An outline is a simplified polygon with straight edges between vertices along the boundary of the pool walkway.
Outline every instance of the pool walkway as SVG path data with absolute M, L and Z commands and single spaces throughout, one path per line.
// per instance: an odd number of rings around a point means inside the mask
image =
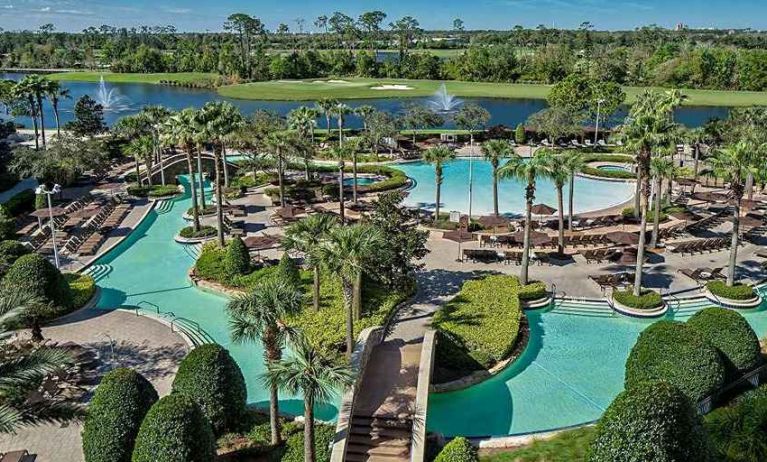
M 389 460 L 410 460 L 409 454 L 412 426 L 420 423 L 414 423 L 416 395 L 423 339 L 433 314 L 448 299 L 460 290 L 461 284 L 475 274 L 468 272 L 453 272 L 436 269 L 430 269 L 418 274 L 418 291 L 412 302 L 404 307 L 398 314 L 390 333 L 383 342 L 374 349 L 365 370 L 355 402 L 346 460 L 351 461 L 376 460 L 374 456 L 382 456 Z

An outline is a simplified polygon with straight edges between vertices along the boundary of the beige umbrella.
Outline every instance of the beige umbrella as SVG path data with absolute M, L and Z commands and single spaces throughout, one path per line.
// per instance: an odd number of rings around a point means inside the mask
M 464 260 L 461 258 L 462 248 L 462 243 L 465 242 L 474 241 L 474 234 L 467 231 L 459 230 L 453 231 L 447 231 L 443 233 L 443 238 L 458 243 L 458 257 L 456 261 L 462 262 Z

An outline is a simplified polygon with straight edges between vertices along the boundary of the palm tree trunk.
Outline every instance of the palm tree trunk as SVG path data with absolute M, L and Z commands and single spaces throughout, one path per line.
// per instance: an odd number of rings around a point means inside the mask
M 356 152 L 355 152 L 352 157 L 353 177 L 353 200 L 354 204 L 357 204 L 357 193 L 358 195 L 357 188 L 357 156 Z
M 523 254 L 522 256 L 520 281 L 522 285 L 526 285 L 528 283 L 529 261 L 530 242 L 532 209 L 533 199 L 528 197 L 526 204 L 526 209 L 525 224 L 523 246 Z M 533 187 L 528 184 L 528 188 Z
M 341 117 L 340 116 L 338 120 L 339 140 L 339 147 L 343 147 L 343 121 Z
M 31 115 L 32 118 L 35 137 L 35 149 L 39 151 L 39 133 L 37 113 L 36 104 L 33 98 L 30 96 L 29 100 Z
M 164 169 L 164 162 L 162 150 L 161 146 L 159 146 L 159 143 L 155 143 L 156 150 L 157 154 L 157 158 L 159 163 L 161 175 L 161 181 L 163 186 L 165 186 L 166 185 L 166 181 Z
M 312 396 L 306 397 L 307 393 L 305 391 L 304 406 L 304 457 L 306 462 L 316 462 L 315 447 L 314 418 L 313 401 Z
M 188 169 L 190 180 L 192 204 L 193 228 L 195 231 L 199 231 L 200 227 L 199 210 L 198 208 L 197 193 L 195 182 L 195 174 L 193 166 L 191 151 L 191 144 L 185 148 L 187 148 L 186 156 Z
M 313 268 L 313 306 L 316 311 L 319 311 L 320 307 L 320 288 L 321 284 L 320 275 L 320 266 L 316 264 Z
M 697 182 L 699 178 L 699 160 L 700 148 L 698 144 L 697 143 L 694 147 L 694 180 Z M 691 188 L 691 194 L 694 193 L 696 184 L 693 184 Z
M 355 321 L 359 321 L 361 319 L 362 289 L 362 273 L 363 272 L 359 271 L 355 278 L 353 289 L 353 301 Z
M 223 199 L 221 179 L 220 158 L 221 154 L 217 145 L 214 149 L 215 175 L 216 210 L 217 218 L 217 233 L 218 243 L 222 248 L 225 244 L 223 224 Z
M 637 248 L 637 260 L 635 272 L 636 271 L 633 292 L 635 296 L 641 296 L 642 278 L 642 274 L 644 262 L 644 258 L 646 238 L 646 232 L 647 216 L 648 212 L 647 208 L 647 200 L 643 200 L 640 207 L 641 211 L 641 218 L 639 242 Z
M 569 201 L 568 210 L 568 230 L 571 231 L 573 230 L 573 221 L 574 199 L 574 182 L 575 174 L 573 173 L 570 177 L 569 192 L 569 196 L 568 203 Z
M 279 185 L 280 207 L 286 207 L 285 197 L 284 176 L 284 172 L 282 159 L 280 151 L 277 154 L 277 159 L 278 181 Z
M 224 183 L 225 187 L 229 187 L 230 185 L 228 171 L 227 158 L 227 154 L 225 145 L 222 142 L 222 155 L 223 163 Z
M 339 171 L 339 214 L 342 225 L 345 221 L 345 209 L 344 186 L 344 170 L 343 166 L 340 166 Z
M 45 127 L 44 116 L 44 112 L 42 102 L 42 98 L 38 97 L 37 102 L 39 108 L 40 124 L 42 140 L 43 147 L 46 147 L 47 143 L 46 140 Z
M 271 444 L 275 446 L 281 444 L 281 428 L 279 417 L 279 391 L 276 382 L 270 385 L 270 402 L 269 407 L 271 438 Z M 264 348 L 264 354 L 267 366 L 281 359 L 281 355 L 280 348 L 276 341 L 277 336 L 273 327 L 266 327 L 264 334 L 263 342 Z
M 344 303 L 346 310 L 346 356 L 347 360 L 351 360 L 354 346 L 353 329 L 354 324 L 353 305 L 352 307 L 353 299 L 353 284 L 345 278 L 342 278 L 342 288 Z
M 746 177 L 745 190 L 749 201 L 753 199 L 754 189 L 754 177 L 753 173 L 749 172 L 747 178 Z
M 61 131 L 60 133 L 60 117 L 58 105 L 58 102 L 54 100 L 53 105 L 54 114 L 56 126 L 57 134 L 60 138 Z
M 200 208 L 204 211 L 206 207 L 205 195 L 204 184 L 204 174 L 202 166 L 202 155 L 201 157 L 202 150 L 202 146 L 200 145 L 197 150 L 198 178 L 199 183 L 200 201 Z
M 497 173 L 498 169 L 497 165 L 493 165 L 493 199 L 494 213 L 496 217 L 499 216 L 498 195 L 498 175 Z
M 564 218 L 563 189 L 563 185 L 559 184 L 561 185 L 557 185 L 557 195 L 558 207 L 559 211 L 558 216 L 559 221 L 558 225 L 558 252 L 561 256 L 564 252 Z
M 434 220 L 435 224 L 439 219 L 440 208 L 441 194 L 441 190 L 442 176 L 439 170 L 436 175 L 436 199 Z
M 138 156 L 134 156 L 135 166 L 136 175 L 137 179 L 137 183 L 139 186 L 143 185 L 143 181 L 140 175 L 140 164 Z
M 640 217 L 640 205 L 642 176 L 642 172 L 640 168 L 637 168 L 636 185 L 635 191 L 634 206 L 634 218 L 637 219 Z
M 741 197 L 736 197 L 734 208 L 733 221 L 733 228 L 731 238 L 731 243 L 729 259 L 727 280 L 726 282 L 727 286 L 732 287 L 735 282 L 735 271 L 736 267 L 739 241 L 740 214 L 741 204 Z
M 656 189 L 655 194 L 655 199 L 653 225 L 653 230 L 650 245 L 651 248 L 656 248 L 658 243 L 659 226 L 660 220 L 661 199 L 661 195 L 659 190 L 662 188 L 662 181 L 660 177 L 657 177 L 655 185 Z
M 153 178 L 152 170 L 153 168 L 152 159 L 151 155 L 145 159 L 147 174 L 148 185 L 151 186 L 149 187 L 153 186 L 153 181 L 152 176 Z

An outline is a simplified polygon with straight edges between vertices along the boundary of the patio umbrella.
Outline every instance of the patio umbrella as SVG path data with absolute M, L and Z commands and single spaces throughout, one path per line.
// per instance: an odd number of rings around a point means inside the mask
M 504 227 L 509 226 L 510 220 L 504 217 L 500 216 L 490 215 L 482 216 L 477 220 L 483 227 L 487 228 L 491 228 L 495 231 L 499 227 Z
M 615 231 L 606 234 L 605 237 L 612 242 L 616 244 L 623 245 L 637 245 L 639 242 L 639 236 L 635 233 L 628 232 L 622 231 Z
M 551 243 L 551 238 L 548 234 L 532 230 L 531 229 L 530 236 L 530 242 L 531 246 L 539 246 L 545 244 Z M 512 235 L 514 240 L 519 243 L 524 243 L 524 229 L 513 234 Z
M 277 237 L 269 235 L 261 235 L 259 236 L 251 236 L 244 239 L 243 241 L 248 250 L 253 250 L 257 252 L 257 256 L 260 257 L 260 251 L 265 250 L 276 248 L 279 248 L 281 244 L 281 240 Z
M 458 243 L 458 257 L 456 261 L 463 261 L 461 253 L 462 249 L 462 243 L 465 242 L 474 241 L 474 234 L 467 231 L 459 230 L 449 231 L 443 232 L 442 238 Z
M 558 210 L 545 204 L 537 204 L 532 207 L 531 212 L 536 215 L 548 216 L 553 214 Z

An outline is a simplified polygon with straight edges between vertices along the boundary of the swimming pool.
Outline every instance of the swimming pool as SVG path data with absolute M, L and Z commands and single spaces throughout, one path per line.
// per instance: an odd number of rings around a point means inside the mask
M 367 186 L 376 183 L 378 180 L 372 177 L 357 177 L 357 186 Z M 348 177 L 344 179 L 344 186 L 354 186 L 354 177 Z
M 188 248 L 172 241 L 178 230 L 187 225 L 181 215 L 192 205 L 188 190 L 184 195 L 172 201 L 172 206 L 168 211 L 164 206 L 162 211 L 152 210 L 133 232 L 117 246 L 94 263 L 100 265 L 108 265 L 110 271 L 96 282 L 102 290 L 97 306 L 101 309 L 113 309 L 123 306 L 140 306 L 151 312 L 153 305 L 164 311 L 196 321 L 218 343 L 227 348 L 240 366 L 247 382 L 248 401 L 260 407 L 268 407 L 269 393 L 262 383 L 261 376 L 265 370 L 261 343 L 239 345 L 232 342 L 229 336 L 228 325 L 229 319 L 225 309 L 228 298 L 201 291 L 191 284 L 187 272 L 194 263 L 195 258 Z M 281 394 L 281 411 L 296 415 L 303 414 L 303 403 L 299 397 Z M 317 406 L 318 418 L 325 420 L 334 420 L 337 413 L 335 407 L 329 405 Z M 188 179 L 180 178 L 183 185 L 188 186 Z
M 632 183 L 602 181 L 594 179 L 578 177 L 575 181 L 574 210 L 578 213 L 607 208 L 627 202 L 633 197 L 635 187 Z M 444 165 L 443 181 L 441 189 L 441 210 L 468 212 L 469 206 L 469 158 L 459 158 Z M 415 181 L 415 186 L 409 191 L 409 195 L 405 200 L 407 205 L 434 210 L 435 204 L 436 188 L 434 166 L 423 162 L 415 162 L 393 165 Z M 473 162 L 474 179 L 472 215 L 488 214 L 493 212 L 492 169 L 490 162 L 476 158 Z M 524 210 L 525 184 L 518 180 L 501 180 L 499 184 L 499 204 L 500 212 L 506 214 L 519 214 Z M 549 179 L 537 179 L 536 197 L 535 202 L 557 207 L 556 192 L 554 185 Z M 569 187 L 564 190 L 566 205 Z
M 625 361 L 639 334 L 652 322 L 614 315 L 604 311 L 581 312 L 580 316 L 559 308 L 527 312 L 531 333 L 530 342 L 521 357 L 499 375 L 477 385 L 458 391 L 430 395 L 427 423 L 427 429 L 449 436 L 503 436 L 546 431 L 585 423 L 598 419 L 616 395 L 623 390 Z M 760 309 L 742 312 L 760 338 L 767 332 L 767 302 Z M 699 310 L 712 304 L 707 301 L 695 301 L 668 315 L 668 319 L 686 320 Z
M 607 164 L 609 165 L 601 165 L 597 167 L 599 170 L 610 171 L 629 172 L 633 171 L 632 170 L 624 166 L 618 165 L 611 165 Z

